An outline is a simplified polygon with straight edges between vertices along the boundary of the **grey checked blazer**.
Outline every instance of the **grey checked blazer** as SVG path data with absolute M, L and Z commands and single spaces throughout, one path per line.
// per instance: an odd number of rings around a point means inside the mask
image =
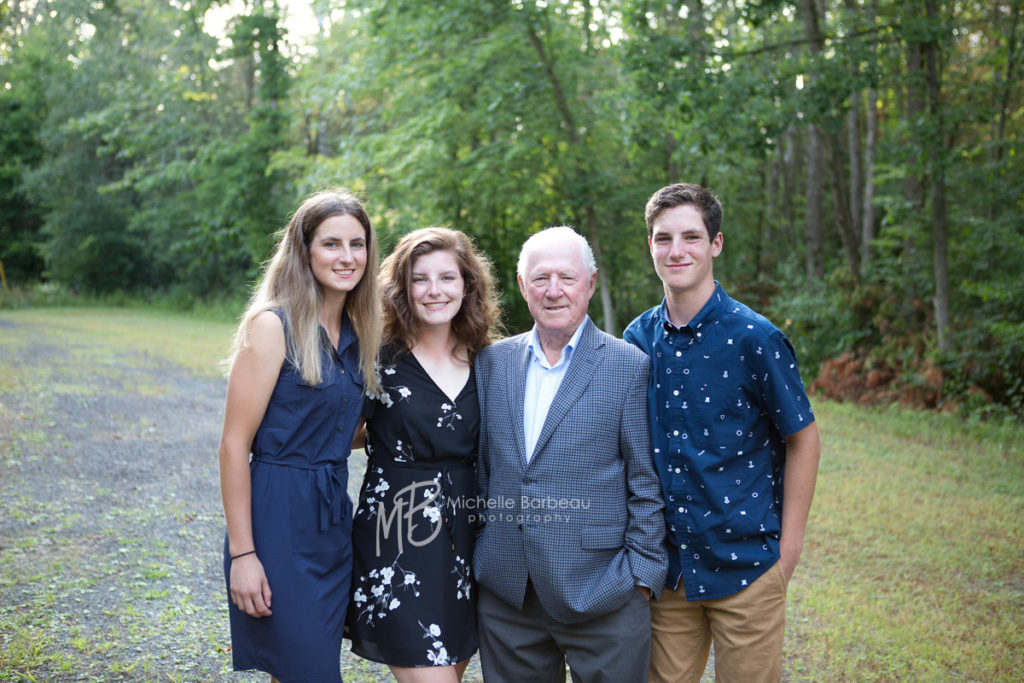
M 486 503 L 472 561 L 477 582 L 515 608 L 522 608 L 528 575 L 547 614 L 562 623 L 576 623 L 615 611 L 626 604 L 638 585 L 648 586 L 657 597 L 664 585 L 667 563 L 662 493 L 653 465 L 648 426 L 647 393 L 650 359 L 636 348 L 601 331 L 587 318 L 569 367 L 554 398 L 529 465 L 526 460 L 523 415 L 530 333 L 502 340 L 481 351 L 476 360 L 476 377 L 482 412 L 478 471 L 481 497 Z

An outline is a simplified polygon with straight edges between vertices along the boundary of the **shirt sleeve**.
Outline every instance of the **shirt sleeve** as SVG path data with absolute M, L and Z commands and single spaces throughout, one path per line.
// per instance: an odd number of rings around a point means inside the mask
M 784 437 L 800 431 L 815 420 L 797 364 L 795 352 L 787 337 L 776 329 L 766 339 L 755 355 L 763 407 L 779 433 Z
M 627 327 L 623 334 L 623 340 L 635 346 L 648 355 L 650 355 L 650 349 L 645 345 L 641 327 L 641 320 L 637 319 Z

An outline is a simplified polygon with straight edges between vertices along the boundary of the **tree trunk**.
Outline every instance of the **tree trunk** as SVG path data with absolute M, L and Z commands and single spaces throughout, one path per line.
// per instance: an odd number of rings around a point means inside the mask
M 855 90 L 850 93 L 850 107 L 847 118 L 847 131 L 849 155 L 849 201 L 851 225 L 855 232 L 862 223 L 861 209 L 862 205 L 862 183 L 861 152 L 862 144 L 860 126 L 861 92 Z
M 768 252 L 773 263 L 777 260 L 775 255 L 781 252 L 781 246 L 780 233 L 783 227 L 782 222 L 782 176 L 783 172 L 781 167 L 782 153 L 781 147 L 782 143 L 781 139 L 777 143 L 775 157 L 771 164 L 769 171 L 764 202 L 771 209 L 767 222 L 767 230 L 774 241 L 767 244 Z M 774 269 L 768 271 L 773 272 Z
M 866 94 L 867 104 L 865 118 L 865 128 L 863 174 L 864 180 L 860 229 L 861 233 L 861 260 L 862 268 L 866 268 L 872 260 L 873 242 L 876 236 L 876 226 L 874 204 L 875 183 L 874 178 L 874 165 L 875 153 L 878 137 L 878 95 L 875 87 L 868 87 Z M 867 5 L 867 20 L 869 27 L 875 27 L 877 14 L 877 0 L 868 0 Z M 872 53 L 877 59 L 877 48 L 872 47 Z
M 905 106 L 906 120 L 910 125 L 910 130 L 915 130 L 918 122 L 924 112 L 924 102 L 922 93 L 923 75 L 922 50 L 920 43 L 910 43 L 908 47 L 907 56 L 906 102 Z M 911 158 L 906 161 L 907 171 L 904 186 L 905 195 L 911 204 L 918 207 L 923 207 L 924 201 L 924 192 L 922 180 L 915 160 Z M 911 150 L 917 149 L 919 145 L 919 140 L 911 139 L 906 147 Z
M 822 240 L 822 206 L 823 202 L 822 161 L 822 145 L 817 127 L 813 124 L 808 126 L 805 226 L 806 260 L 807 274 L 810 279 L 821 281 L 824 277 L 824 266 Z
M 690 41 L 690 49 L 697 55 L 700 65 L 703 66 L 706 55 L 704 35 L 706 30 L 706 25 L 703 13 L 703 0 L 687 0 L 686 5 L 688 10 L 687 19 L 687 34 Z
M 614 305 L 611 294 L 610 282 L 608 276 L 607 268 L 601 266 L 604 264 L 603 251 L 596 215 L 591 205 L 586 208 L 587 230 L 595 259 L 598 265 L 598 288 L 604 320 L 604 329 L 607 333 L 617 336 L 623 331 L 618 329 Z
M 607 333 L 617 336 L 621 331 L 617 327 L 614 305 L 599 236 L 598 223 L 593 207 L 593 199 L 588 195 L 581 198 L 584 204 L 584 219 L 598 270 L 598 287 L 600 291 L 604 328 Z M 570 143 L 577 155 L 583 158 L 584 152 L 576 122 L 569 105 L 567 96 L 544 46 L 532 23 L 527 19 L 526 24 L 527 36 L 539 59 L 552 88 L 557 108 L 562 116 Z M 582 187 L 590 187 L 586 170 L 587 166 L 581 158 L 576 165 L 578 169 L 578 181 Z
M 822 245 L 823 153 L 824 149 L 821 132 L 816 124 L 812 123 L 808 126 L 806 205 L 805 217 L 807 272 L 809 279 L 820 280 L 824 278 L 824 263 Z M 800 4 L 807 34 L 812 51 L 816 57 L 821 52 L 823 44 L 818 21 L 818 12 L 815 0 L 801 0 Z M 811 86 L 818 75 L 813 72 L 808 75 L 807 87 Z
M 1014 77 L 1016 66 L 1016 32 L 1021 13 L 1022 0 L 1018 0 L 1012 4 L 1009 33 L 1007 39 L 1007 54 L 1002 96 L 994 147 L 996 160 L 1001 161 L 1003 153 L 1003 142 L 1005 134 L 1005 126 L 1008 113 L 1011 94 L 1018 81 Z
M 853 88 L 849 96 L 849 108 L 847 118 L 847 138 L 849 154 L 849 201 L 851 225 L 854 232 L 859 232 L 862 220 L 861 216 L 862 198 L 862 177 L 861 158 L 862 148 L 860 119 L 861 115 L 861 92 L 859 88 Z M 861 13 L 858 0 L 845 0 L 848 16 L 853 26 L 859 26 Z M 855 57 L 850 64 L 851 75 L 856 83 L 860 66 Z
M 674 183 L 679 181 L 679 174 L 678 167 L 675 161 L 675 152 L 677 148 L 677 142 L 674 134 L 671 130 L 667 130 L 665 136 L 665 162 L 664 166 L 665 172 L 665 183 L 668 184 Z
M 831 181 L 837 231 L 844 249 L 848 265 L 855 281 L 859 284 L 860 276 L 859 242 L 852 223 L 848 191 L 846 187 L 842 150 L 838 136 L 834 133 L 824 133 L 821 137 L 826 142 L 828 154 L 829 176 Z
M 865 140 L 864 171 L 864 186 L 861 237 L 862 267 L 866 267 L 871 261 L 873 248 L 873 241 L 876 235 L 876 226 L 873 200 L 875 188 L 874 177 L 874 161 L 877 138 L 878 115 L 877 108 L 877 91 L 873 88 L 869 88 L 867 92 L 867 106 Z
M 782 175 L 782 211 L 785 232 L 791 249 L 796 252 L 797 244 L 795 224 L 794 195 L 796 191 L 796 181 L 795 176 L 797 153 L 797 140 L 796 127 L 790 123 L 783 136 L 783 144 L 780 153 L 780 163 Z
M 948 352 L 952 347 L 950 336 L 951 329 L 949 273 L 948 264 L 948 230 L 944 173 L 945 155 L 943 147 L 945 136 L 941 98 L 941 77 L 939 59 L 940 46 L 937 37 L 924 45 L 929 112 L 939 140 L 929 146 L 929 155 L 931 170 L 931 212 L 934 252 L 935 298 L 935 310 L 939 352 Z M 937 0 L 926 0 L 927 17 L 930 23 L 938 21 Z

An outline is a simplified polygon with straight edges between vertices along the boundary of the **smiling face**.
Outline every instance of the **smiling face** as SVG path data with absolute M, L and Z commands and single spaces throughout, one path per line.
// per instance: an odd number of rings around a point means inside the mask
M 414 313 L 421 324 L 429 326 L 449 325 L 461 308 L 465 292 L 465 284 L 455 254 L 448 250 L 438 250 L 417 257 L 412 266 L 410 289 L 409 293 Z
M 353 290 L 360 281 L 365 271 L 367 260 L 367 244 L 365 230 L 358 220 L 350 215 L 334 215 L 322 221 L 314 233 L 309 244 L 311 270 L 325 299 L 340 296 L 342 300 Z
M 723 238 L 720 232 L 711 240 L 700 212 L 693 205 L 685 204 L 664 210 L 652 223 L 652 232 L 649 242 L 655 269 L 665 288 L 666 296 L 708 298 L 714 289 L 713 261 L 722 251 Z
M 560 236 L 546 240 L 542 246 L 538 246 L 531 251 L 523 272 L 518 279 L 522 295 L 526 300 L 542 343 L 546 348 L 545 337 L 555 339 L 563 346 L 586 317 L 588 306 L 596 285 L 596 273 L 591 273 L 584 263 L 579 242 Z

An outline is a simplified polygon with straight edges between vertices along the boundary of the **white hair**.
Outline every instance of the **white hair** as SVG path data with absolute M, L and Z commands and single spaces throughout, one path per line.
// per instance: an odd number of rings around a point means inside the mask
M 591 276 L 597 272 L 596 262 L 591 248 L 587 239 L 568 226 L 553 226 L 545 229 L 530 236 L 523 245 L 517 263 L 517 276 L 521 278 L 525 276 L 527 265 L 533 252 L 555 241 L 568 240 L 576 242 L 580 249 L 581 261 Z

